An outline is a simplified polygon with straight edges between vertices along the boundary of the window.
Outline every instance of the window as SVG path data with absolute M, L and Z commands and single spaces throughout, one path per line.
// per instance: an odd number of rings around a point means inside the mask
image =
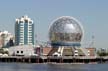
M 20 52 L 23 53 L 23 51 Z
M 25 20 L 25 23 L 28 23 L 28 20 Z
M 20 21 L 20 23 L 23 23 L 23 21 Z
M 28 36 L 32 36 L 32 35 L 31 31 L 28 35 Z
M 29 21 L 29 23 L 32 23 L 32 21 Z
M 19 51 L 16 52 L 19 53 Z

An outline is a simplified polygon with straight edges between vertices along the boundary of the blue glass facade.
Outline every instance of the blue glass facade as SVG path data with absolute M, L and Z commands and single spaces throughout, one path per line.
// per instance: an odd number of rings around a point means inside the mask
M 24 44 L 28 44 L 28 24 L 26 23 L 24 23 Z
M 16 45 L 18 45 L 20 41 L 20 24 L 17 23 L 19 22 L 16 22 L 15 27 L 15 41 Z

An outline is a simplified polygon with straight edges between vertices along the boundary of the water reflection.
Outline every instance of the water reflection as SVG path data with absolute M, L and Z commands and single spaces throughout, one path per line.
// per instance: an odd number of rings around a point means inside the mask
M 107 70 L 106 71 L 108 70 L 107 64 L 28 64 L 24 63 L 26 64 L 22 63 L 0 63 L 0 71 L 100 71 L 105 70 L 103 71 Z

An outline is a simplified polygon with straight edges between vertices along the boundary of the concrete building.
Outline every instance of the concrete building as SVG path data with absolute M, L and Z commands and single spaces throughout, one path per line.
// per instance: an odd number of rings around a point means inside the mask
M 89 48 L 91 47 L 87 48 L 86 48 L 89 56 L 97 56 L 96 49 L 97 48 L 91 48 L 93 47 Z
M 70 47 L 64 48 L 60 47 L 62 48 L 59 48 L 55 47 L 57 48 L 47 46 L 43 47 L 39 46 L 40 47 L 36 47 L 35 50 L 36 54 L 44 56 L 88 56 L 92 57 L 97 55 L 96 52 L 96 48 L 91 48 L 93 47 L 89 48 L 91 47 L 83 48 L 84 47 L 79 48 L 75 48 L 75 50 L 74 50 Z M 87 54 L 84 53 L 85 51 L 86 53 Z
M 34 45 L 34 25 L 33 20 L 30 20 L 32 19 L 27 16 L 23 16 L 20 18 L 16 19 L 15 26 L 15 44 L 18 45 L 25 45 L 29 44 Z
M 7 48 L 14 45 L 14 36 L 10 33 L 7 31 L 2 31 L 4 32 L 0 32 L 0 48 L 4 47 Z
M 14 46 L 9 48 L 9 55 L 14 56 L 30 56 L 35 54 L 35 53 L 34 49 L 32 45 L 22 45 L 18 46 Z

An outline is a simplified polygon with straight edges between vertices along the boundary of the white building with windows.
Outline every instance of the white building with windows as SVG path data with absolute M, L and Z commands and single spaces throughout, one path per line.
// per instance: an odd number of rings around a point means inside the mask
M 18 46 L 14 46 L 9 48 L 9 55 L 12 56 L 30 56 L 35 55 L 35 53 L 34 49 L 32 45 L 22 45 Z
M 20 18 L 16 19 L 15 26 L 15 44 L 18 45 L 26 45 L 30 44 L 34 45 L 34 24 L 32 19 L 27 16 L 23 16 Z
M 4 48 L 7 48 L 14 45 L 14 35 L 11 34 L 11 33 L 9 33 L 8 31 L 3 31 L 3 32 L 0 32 L 0 48 L 4 47 Z M 10 43 L 10 40 L 12 40 L 12 42 Z M 11 45 L 12 44 L 12 45 Z

